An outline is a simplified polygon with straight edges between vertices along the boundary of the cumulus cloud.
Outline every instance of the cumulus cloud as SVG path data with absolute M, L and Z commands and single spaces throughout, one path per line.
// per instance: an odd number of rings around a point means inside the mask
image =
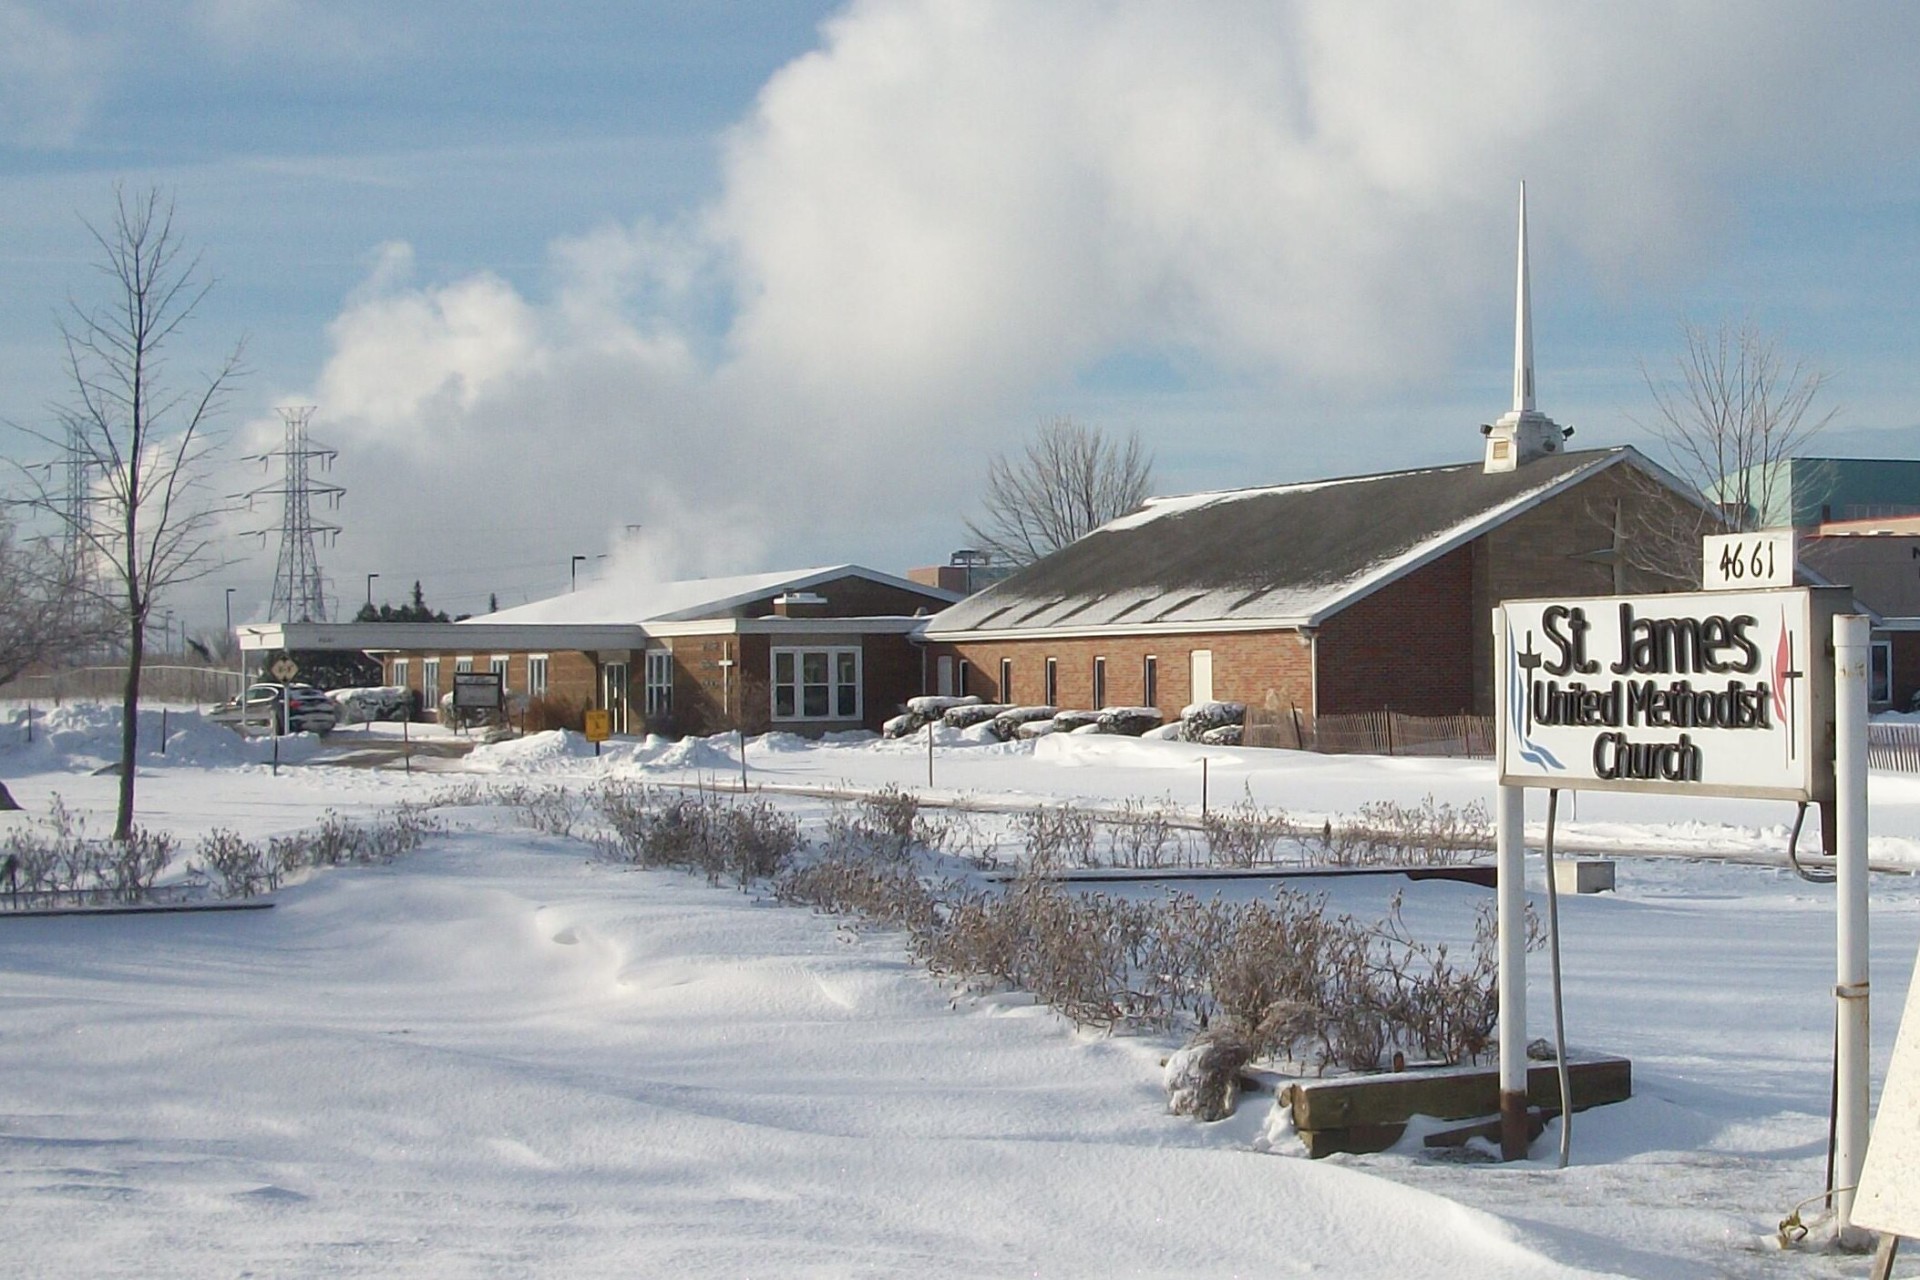
M 1577 255 L 1590 277 L 1628 289 L 1708 253 L 1743 184 L 1838 171 L 1862 157 L 1861 123 L 1912 125 L 1915 98 L 1898 60 L 1916 21 L 1904 9 L 1871 14 L 1747 4 L 1552 6 L 1485 0 L 1411 6 L 1379 0 L 1186 6 L 857 0 L 824 27 L 820 47 L 778 71 L 724 142 L 721 190 L 677 225 L 602 226 L 555 242 L 543 289 L 524 291 L 491 274 L 416 283 L 404 248 L 391 248 L 336 321 L 315 396 L 338 431 L 404 467 L 429 467 L 444 506 L 486 499 L 521 514 L 554 501 L 604 512 L 604 524 L 725 526 L 728 556 L 762 548 L 781 562 L 859 555 L 887 566 L 898 544 L 960 527 L 988 452 L 1009 444 L 1036 418 L 1032 406 L 1116 355 L 1150 353 L 1195 379 L 1256 386 L 1271 395 L 1362 396 L 1429 380 L 1467 338 L 1504 320 L 1516 182 L 1531 178 L 1537 242 Z M 651 562 L 696 560 L 683 537 Z

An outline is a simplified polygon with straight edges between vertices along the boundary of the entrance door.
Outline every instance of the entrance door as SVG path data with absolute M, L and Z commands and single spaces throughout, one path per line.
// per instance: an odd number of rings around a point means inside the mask
M 629 681 L 629 667 L 627 662 L 609 662 L 602 666 L 601 706 L 610 713 L 610 728 L 613 733 L 625 735 L 628 731 L 628 720 L 627 716 Z
M 1214 699 L 1212 650 L 1190 650 L 1190 701 L 1194 703 L 1210 702 Z

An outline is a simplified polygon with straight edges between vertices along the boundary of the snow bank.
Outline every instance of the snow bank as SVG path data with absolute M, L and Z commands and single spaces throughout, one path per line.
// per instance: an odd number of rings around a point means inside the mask
M 15 713 L 0 734 L 0 760 L 12 772 L 90 771 L 119 760 L 121 743 L 120 707 L 94 703 L 69 703 L 59 707 L 35 711 L 29 742 L 25 710 Z M 143 707 L 139 712 L 136 761 L 140 768 L 229 767 L 268 763 L 275 757 L 270 737 L 244 737 L 228 726 L 212 722 L 197 708 Z M 279 759 L 284 763 L 306 761 L 323 748 L 322 740 L 311 732 L 284 736 L 279 742 Z

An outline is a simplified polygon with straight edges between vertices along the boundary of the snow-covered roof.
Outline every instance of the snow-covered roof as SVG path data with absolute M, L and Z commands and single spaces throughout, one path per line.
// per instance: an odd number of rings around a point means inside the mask
M 564 594 L 469 619 L 459 625 L 539 623 L 592 624 L 642 624 L 722 617 L 781 593 L 802 591 L 837 579 L 856 577 L 947 601 L 959 598 L 954 594 L 853 564 L 745 575 L 660 582 L 610 576 Z
M 1563 453 L 1506 473 L 1486 473 L 1480 462 L 1312 482 L 1152 499 L 1138 512 L 1122 517 L 931 619 L 925 634 L 936 640 L 983 634 L 1049 632 L 1171 631 L 1211 625 L 1311 625 L 1574 484 L 1625 461 L 1676 484 L 1630 447 Z

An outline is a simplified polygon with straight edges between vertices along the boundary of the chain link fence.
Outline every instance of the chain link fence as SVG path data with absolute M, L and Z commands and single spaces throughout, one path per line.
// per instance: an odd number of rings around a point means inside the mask
M 23 676 L 0 687 L 0 699 L 54 707 L 70 700 L 93 702 L 118 702 L 123 692 L 126 669 L 116 666 L 68 668 L 57 672 Z M 241 689 L 242 676 L 238 670 L 188 665 L 161 664 L 144 664 L 140 691 L 143 701 L 213 704 L 237 697 Z

